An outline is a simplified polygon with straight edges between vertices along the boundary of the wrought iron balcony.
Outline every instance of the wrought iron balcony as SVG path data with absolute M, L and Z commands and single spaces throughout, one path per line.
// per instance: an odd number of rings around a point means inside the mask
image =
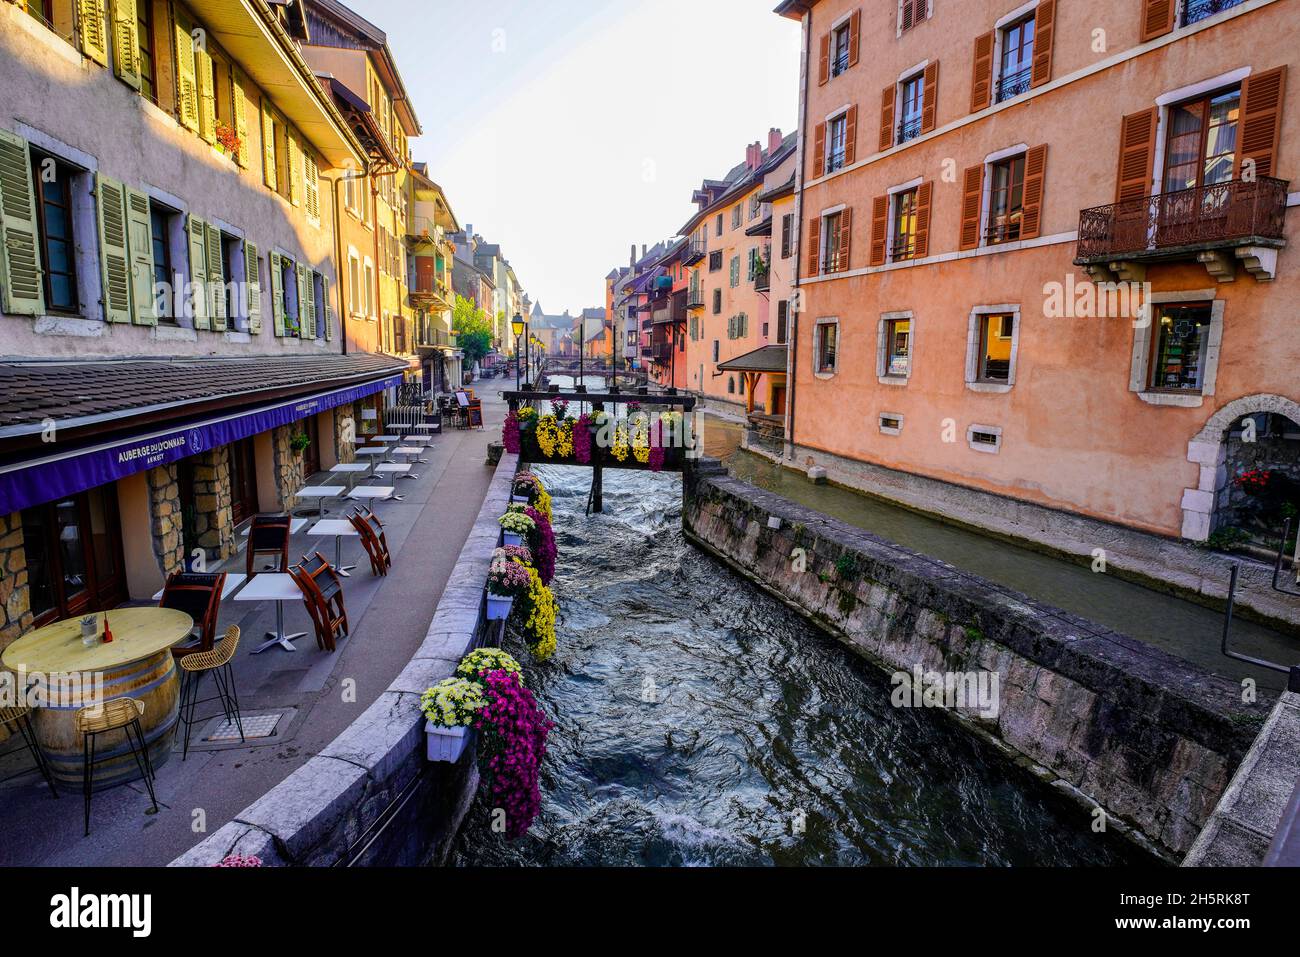
M 912 259 L 916 255 L 915 235 L 904 233 L 894 237 L 890 250 L 890 261 L 895 262 L 904 261 Z
M 1259 247 L 1275 250 L 1285 244 L 1283 234 L 1289 182 L 1263 176 L 1252 182 L 1236 180 L 1133 199 L 1081 211 L 1075 264 L 1082 265 L 1128 260 L 1138 262 L 1194 257 L 1209 264 L 1212 251 L 1238 247 Z M 1238 250 L 1237 257 L 1247 261 L 1247 268 L 1255 273 L 1250 257 Z
M 1189 25 L 1200 21 L 1238 5 L 1245 0 L 1186 0 L 1183 15 L 1183 25 Z
M 1001 102 L 1028 91 L 1031 85 L 1032 67 L 1027 67 L 1019 71 L 1000 77 L 997 82 L 994 99 L 995 102 Z
M 755 271 L 754 282 L 756 291 L 763 292 L 770 290 L 770 271 L 766 268 Z
M 896 142 L 899 144 L 910 140 L 920 135 L 921 129 L 921 117 L 918 115 L 901 121 L 897 129 L 897 138 Z
M 692 289 L 688 291 L 686 306 L 687 310 L 702 309 L 705 307 L 705 299 L 702 289 Z
M 682 259 L 683 264 L 687 266 L 691 266 L 703 260 L 706 254 L 705 241 L 699 238 L 692 238 L 687 240 L 686 244 L 683 250 Z

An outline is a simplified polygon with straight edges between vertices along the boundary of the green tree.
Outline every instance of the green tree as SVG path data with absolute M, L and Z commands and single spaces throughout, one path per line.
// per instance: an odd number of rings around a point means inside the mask
M 486 312 L 475 305 L 472 300 L 456 294 L 453 315 L 453 332 L 457 335 L 459 347 L 464 353 L 467 367 L 479 362 L 492 350 L 492 329 Z

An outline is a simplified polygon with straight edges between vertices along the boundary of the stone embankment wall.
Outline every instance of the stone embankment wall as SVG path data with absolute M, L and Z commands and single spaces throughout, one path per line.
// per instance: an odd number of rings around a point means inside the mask
M 869 659 L 891 672 L 911 672 L 915 665 L 943 674 L 997 672 L 1001 691 L 996 717 L 982 717 L 976 708 L 959 708 L 946 712 L 994 743 L 1000 750 L 1082 804 L 1089 827 L 1103 808 L 1107 825 L 1170 859 L 1182 858 L 1202 830 L 1273 704 L 1269 700 L 1244 705 L 1240 687 L 1133 639 L 971 575 L 729 477 L 705 461 L 688 474 L 683 519 L 687 538 L 794 608 Z
M 519 458 L 503 454 L 478 516 L 438 604 L 423 644 L 389 688 L 338 738 L 224 826 L 175 861 L 172 866 L 211 866 L 231 854 L 258 856 L 266 866 L 415 865 L 444 860 L 479 783 L 473 748 L 468 748 L 458 764 L 429 764 L 425 757 L 424 717 L 419 706 L 422 692 L 453 673 L 461 658 L 474 647 L 480 635 L 486 579 L 493 551 L 501 538 L 497 518 L 506 511 Z M 378 640 L 383 636 L 361 635 L 349 640 Z

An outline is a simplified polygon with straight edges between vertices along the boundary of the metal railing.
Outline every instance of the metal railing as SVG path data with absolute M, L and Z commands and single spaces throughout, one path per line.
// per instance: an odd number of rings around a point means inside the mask
M 693 237 L 687 241 L 682 254 L 682 260 L 683 264 L 688 266 L 700 262 L 705 256 L 707 251 L 705 241 L 697 237 Z
M 1004 75 L 998 79 L 995 90 L 994 102 L 1001 102 L 1026 92 L 1031 87 L 1032 71 L 1032 66 L 1028 66 L 1016 72 Z
M 1146 252 L 1248 239 L 1282 240 L 1289 183 L 1276 178 L 1262 177 L 1250 182 L 1236 180 L 1133 199 L 1083 210 L 1080 214 L 1077 255 L 1080 259 Z
M 920 135 L 921 129 L 921 118 L 919 115 L 908 119 L 904 119 L 899 125 L 897 131 L 897 143 L 901 144 Z
M 908 260 L 914 257 L 916 252 L 915 236 L 911 234 L 903 234 L 895 237 L 890 249 L 890 261 L 901 261 Z
M 1183 15 L 1183 25 L 1189 25 L 1200 21 L 1238 5 L 1245 0 L 1186 0 Z

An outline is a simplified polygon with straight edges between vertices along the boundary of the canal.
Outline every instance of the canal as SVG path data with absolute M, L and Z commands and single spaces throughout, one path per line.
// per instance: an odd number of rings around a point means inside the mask
M 1023 772 L 937 712 L 891 707 L 889 678 L 776 601 L 687 544 L 682 534 L 680 476 L 625 472 L 606 476 L 606 513 L 584 515 L 590 476 L 586 470 L 542 466 L 539 470 L 552 493 L 560 555 L 555 586 L 563 610 L 554 660 L 527 668 L 528 681 L 557 727 L 552 733 L 542 781 L 543 807 L 529 834 L 515 843 L 492 831 L 490 810 L 479 799 L 466 820 L 452 861 L 460 865 L 1112 865 L 1150 861 L 1112 833 L 1093 834 L 1090 816 Z

